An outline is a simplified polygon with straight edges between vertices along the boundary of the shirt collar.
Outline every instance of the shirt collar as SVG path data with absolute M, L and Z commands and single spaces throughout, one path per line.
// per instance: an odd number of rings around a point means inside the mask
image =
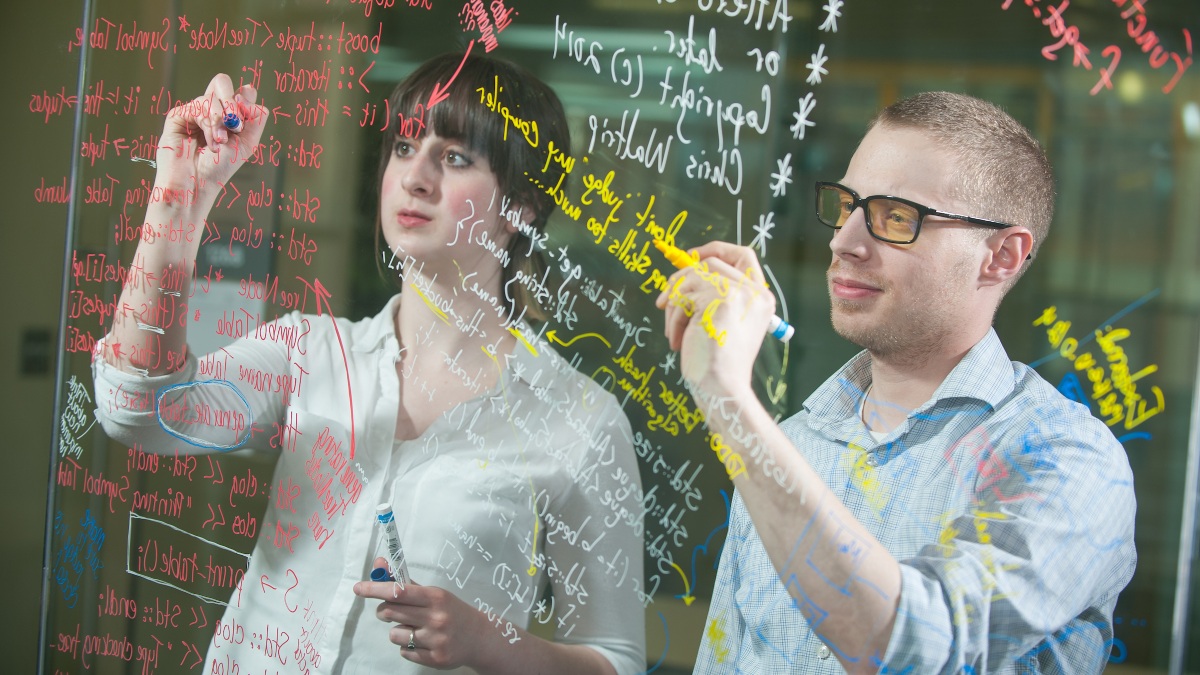
M 391 297 L 380 312 L 366 321 L 363 332 L 351 345 L 351 350 L 358 352 L 370 352 L 379 349 L 389 337 L 395 338 L 394 318 L 401 295 L 397 294 Z
M 909 415 L 925 412 L 945 399 L 960 398 L 976 400 L 994 409 L 1015 389 L 1014 367 L 993 328 L 989 330 L 983 338 L 974 345 L 937 388 L 929 401 Z M 855 416 L 864 393 L 871 384 L 870 354 L 864 350 L 855 356 L 829 378 L 805 400 L 803 406 L 810 416 L 831 422 Z

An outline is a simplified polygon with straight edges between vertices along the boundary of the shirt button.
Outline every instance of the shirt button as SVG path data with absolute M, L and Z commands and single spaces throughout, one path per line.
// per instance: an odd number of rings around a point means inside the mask
M 872 454 L 868 454 L 865 460 L 866 464 L 871 467 L 876 467 L 879 465 L 879 461 L 876 455 Z
M 827 659 L 831 654 L 831 650 L 825 645 L 823 643 L 817 652 L 818 657 L 823 660 Z

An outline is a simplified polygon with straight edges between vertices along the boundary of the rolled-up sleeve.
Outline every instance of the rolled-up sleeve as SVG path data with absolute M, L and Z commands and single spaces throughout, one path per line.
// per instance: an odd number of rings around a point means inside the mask
M 1085 414 L 1063 415 L 1060 406 L 1040 412 L 1022 434 L 993 440 L 972 467 L 974 506 L 943 525 L 937 544 L 926 545 L 914 556 L 901 561 L 901 598 L 884 662 L 887 672 L 939 673 L 992 672 L 1024 660 L 1039 672 L 1099 673 L 1106 664 L 1112 637 L 1111 617 L 1118 593 L 1131 579 L 1136 559 L 1133 542 L 1135 502 L 1131 472 L 1123 449 L 1101 422 Z
M 122 443 L 142 445 L 145 451 L 161 454 L 225 451 L 243 446 L 253 435 L 257 425 L 260 430 L 283 416 L 288 381 L 293 383 L 297 362 L 279 342 L 246 337 L 201 358 L 220 363 L 220 378 L 211 373 L 201 376 L 197 357 L 189 351 L 182 368 L 168 374 L 153 376 L 125 372 L 108 363 L 102 355 L 107 336 L 99 344 L 92 362 L 92 369 L 98 420 L 107 435 Z M 307 319 L 297 313 L 291 313 L 262 326 L 263 332 L 307 334 Z

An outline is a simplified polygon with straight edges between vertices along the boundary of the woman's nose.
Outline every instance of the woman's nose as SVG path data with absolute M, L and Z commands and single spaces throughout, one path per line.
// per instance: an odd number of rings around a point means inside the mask
M 401 186 L 410 193 L 426 195 L 431 194 L 436 189 L 438 168 L 434 159 L 423 151 L 419 151 L 405 163 L 404 172 L 401 178 Z

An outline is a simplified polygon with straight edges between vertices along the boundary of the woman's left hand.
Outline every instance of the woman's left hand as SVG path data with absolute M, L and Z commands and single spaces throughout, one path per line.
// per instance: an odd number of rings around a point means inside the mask
M 501 634 L 488 624 L 484 615 L 445 589 L 409 583 L 402 589 L 396 581 L 364 582 L 355 583 L 354 593 L 361 597 L 382 600 L 376 611 L 377 619 L 394 625 L 389 632 L 389 640 L 400 647 L 403 658 L 424 666 L 440 669 L 448 669 L 475 664 L 492 649 L 498 648 Z M 375 567 L 388 567 L 384 558 L 376 558 Z M 415 648 L 409 649 L 410 641 Z

